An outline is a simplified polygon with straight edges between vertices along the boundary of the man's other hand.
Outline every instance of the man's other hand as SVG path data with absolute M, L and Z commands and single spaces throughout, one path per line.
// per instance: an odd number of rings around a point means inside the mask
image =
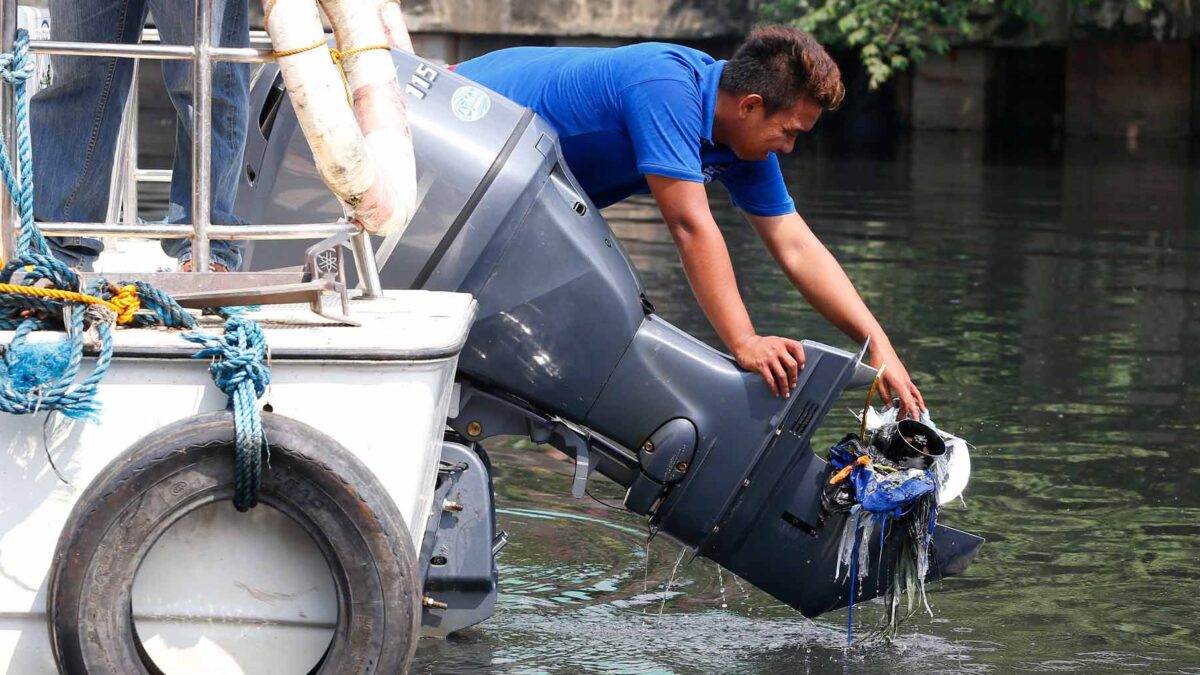
M 805 357 L 802 344 L 798 341 L 780 337 L 754 335 L 740 342 L 734 350 L 734 355 L 740 367 L 748 371 L 760 374 L 766 382 L 773 395 L 787 397 L 798 382 L 798 374 L 805 364 Z
M 873 347 L 870 361 L 873 367 L 878 368 L 882 365 L 887 365 L 880 386 L 880 392 L 889 407 L 894 398 L 900 398 L 900 407 L 897 419 L 913 418 L 918 419 L 922 411 L 927 409 L 920 391 L 912 381 L 907 371 L 894 350 L 886 347 L 877 350 Z

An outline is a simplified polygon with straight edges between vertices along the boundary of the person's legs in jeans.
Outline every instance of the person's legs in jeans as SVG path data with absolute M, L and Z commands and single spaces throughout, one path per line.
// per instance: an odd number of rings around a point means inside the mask
M 105 218 L 114 151 L 120 127 L 124 103 L 130 87 L 133 62 L 125 58 L 57 56 L 53 57 L 54 80 L 51 86 L 38 93 L 31 104 L 31 130 L 35 185 L 35 218 L 40 221 L 61 222 L 100 222 Z M 144 0 L 50 0 L 52 38 L 56 40 L 120 43 L 136 43 L 146 14 Z M 75 237 L 49 239 L 54 255 L 70 265 L 87 269 L 104 247 L 100 240 Z
M 249 65 L 214 62 L 212 69 L 211 159 L 212 195 L 211 223 L 224 225 L 244 223 L 232 213 L 241 170 L 249 116 Z M 171 223 L 190 223 L 192 208 L 192 91 L 192 71 L 190 63 L 179 61 L 163 61 L 163 75 L 177 114 L 176 143 L 168 218 Z M 193 41 L 193 4 L 184 0 L 149 0 L 151 13 L 165 43 L 190 45 Z M 216 46 L 244 47 L 249 45 L 247 0 L 213 0 L 213 35 Z M 215 240 L 211 242 L 211 261 L 234 271 L 241 265 L 241 243 Z M 163 240 L 163 251 L 183 262 L 191 258 L 191 241 L 185 240 Z

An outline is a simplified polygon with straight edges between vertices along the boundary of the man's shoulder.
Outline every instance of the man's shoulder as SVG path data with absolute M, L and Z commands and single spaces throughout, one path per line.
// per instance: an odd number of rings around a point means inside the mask
M 675 44 L 656 42 L 645 42 L 611 50 L 613 57 L 618 58 L 628 66 L 629 79 L 644 81 L 656 79 L 675 79 L 693 82 L 698 81 L 699 75 L 706 66 L 714 62 L 712 57 L 701 51 Z
M 478 71 L 485 71 L 508 66 L 522 66 L 540 62 L 561 60 L 581 50 L 573 48 L 551 47 L 513 47 L 494 51 L 462 62 L 455 66 L 456 71 L 469 74 Z
M 658 42 L 644 42 L 626 46 L 609 48 L 548 47 L 519 47 L 500 50 L 459 64 L 457 68 L 467 76 L 517 68 L 528 74 L 559 74 L 562 67 L 572 67 L 588 72 L 594 68 L 606 71 L 627 82 L 660 79 L 693 80 L 704 67 L 714 62 L 711 56 L 698 50 L 674 44 Z

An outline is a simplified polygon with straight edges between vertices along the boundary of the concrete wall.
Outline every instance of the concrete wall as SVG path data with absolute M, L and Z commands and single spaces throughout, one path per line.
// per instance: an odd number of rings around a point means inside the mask
M 1072 44 L 1067 50 L 1066 91 L 1065 111 L 1067 132 L 1074 135 L 1099 136 L 1122 136 L 1134 139 L 1143 136 L 1184 136 L 1190 133 L 1192 120 L 1193 58 L 1191 45 L 1180 42 L 1168 43 L 1140 43 Z
M 753 21 L 759 0 L 408 0 L 403 4 L 413 32 L 564 36 L 592 36 L 669 39 L 688 39 L 742 36 Z
M 1063 131 L 1069 135 L 1138 138 L 1172 138 L 1200 132 L 1200 47 L 1187 42 L 1127 41 L 1074 41 L 1062 47 L 961 47 L 916 65 L 913 75 L 911 110 L 912 128 L 973 131 L 992 130 L 1039 131 Z
M 994 59 L 991 50 L 967 47 L 953 50 L 944 55 L 932 56 L 916 68 L 912 83 L 912 127 L 920 129 L 983 131 L 988 128 L 988 90 L 992 79 Z
M 761 0 L 406 0 L 404 5 L 412 30 L 419 32 L 562 36 L 594 35 L 607 37 L 671 39 L 738 38 L 756 21 Z M 1139 10 L 1132 0 L 1100 0 L 1083 4 L 1068 0 L 1038 0 L 1037 8 L 1044 21 L 1040 23 L 1026 23 L 994 14 L 972 41 L 1002 46 L 1062 45 L 1077 39 L 1186 40 L 1200 36 L 1200 10 L 1195 0 L 1154 0 L 1149 11 Z

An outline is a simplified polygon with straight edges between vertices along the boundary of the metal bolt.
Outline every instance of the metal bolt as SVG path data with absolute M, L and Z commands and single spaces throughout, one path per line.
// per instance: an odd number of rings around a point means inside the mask
M 481 424 L 477 421 L 471 421 L 467 426 L 467 432 L 469 436 L 476 437 L 480 436 L 482 432 L 482 428 Z
M 427 608 L 438 609 L 448 609 L 448 604 L 444 602 L 438 601 L 427 595 L 422 598 L 422 605 Z
M 777 429 L 776 428 L 775 435 L 777 436 L 781 435 L 783 430 L 782 427 Z
M 712 534 L 715 534 L 719 533 L 720 527 L 718 526 L 714 526 L 712 529 Z
M 744 487 L 749 487 L 750 485 L 750 480 L 748 479 L 744 479 L 742 483 L 743 488 Z
M 654 443 L 650 440 L 648 440 L 643 443 L 642 450 L 648 453 L 654 452 L 655 448 Z
M 448 500 L 444 500 L 442 507 L 444 511 L 449 511 L 458 512 L 462 511 L 464 507 L 461 503 L 454 501 Z
M 676 464 L 676 469 L 681 472 L 685 472 L 688 470 L 689 466 L 688 462 L 682 461 Z

